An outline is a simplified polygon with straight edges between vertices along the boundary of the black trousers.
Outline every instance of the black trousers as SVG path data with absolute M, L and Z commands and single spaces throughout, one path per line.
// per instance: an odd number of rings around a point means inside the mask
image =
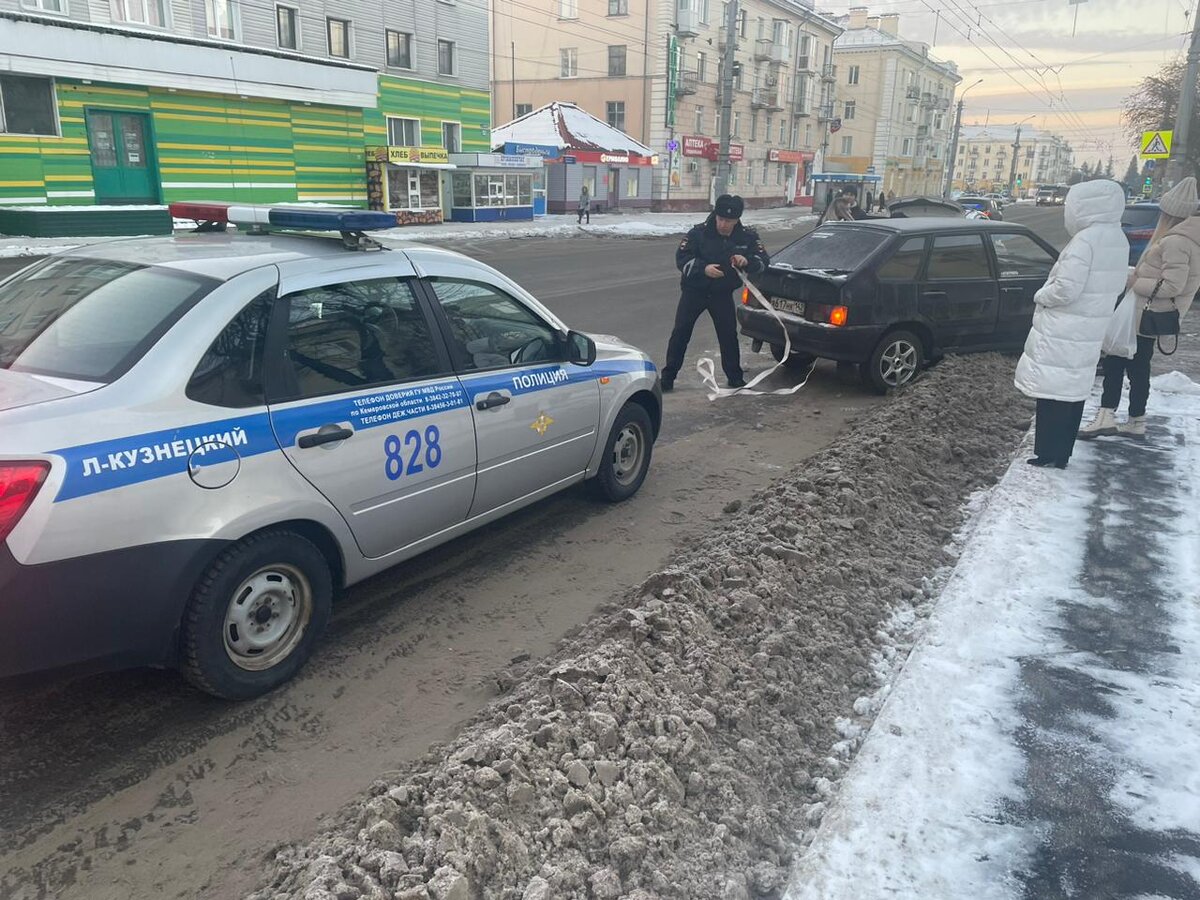
M 1138 335 L 1137 340 L 1137 352 L 1132 360 L 1114 356 L 1106 356 L 1103 361 L 1103 391 L 1100 405 L 1104 408 L 1114 410 L 1120 405 L 1124 379 L 1128 375 L 1130 386 L 1129 417 L 1140 417 L 1145 415 L 1150 386 L 1151 361 L 1157 339 Z
M 738 340 L 736 315 L 731 293 L 718 292 L 716 296 L 706 293 L 694 293 L 685 291 L 680 298 L 675 317 L 674 327 L 669 340 L 666 363 L 661 373 L 665 379 L 674 380 L 683 364 L 685 354 L 697 320 L 703 312 L 708 312 L 714 324 L 720 348 L 722 368 L 728 380 L 742 380 L 743 373 L 740 361 L 740 349 Z
M 1071 402 L 1043 399 L 1038 399 L 1036 403 L 1035 438 L 1035 456 L 1064 464 L 1070 459 L 1081 422 L 1085 401 Z
M 585 217 L 586 217 L 587 223 L 590 224 L 590 205 L 587 207 L 580 207 L 578 210 L 578 215 L 577 224 L 583 223 Z

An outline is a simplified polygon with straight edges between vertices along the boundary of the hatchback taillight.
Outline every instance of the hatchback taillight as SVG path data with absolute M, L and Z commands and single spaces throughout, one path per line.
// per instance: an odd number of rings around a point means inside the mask
M 36 496 L 50 469 L 49 463 L 42 461 L 24 461 L 14 462 L 0 461 L 0 541 L 5 540 L 20 520 Z
M 1139 229 L 1131 230 L 1126 233 L 1127 239 L 1132 240 L 1136 240 L 1149 241 L 1153 235 L 1154 228 L 1149 228 L 1145 229 Z

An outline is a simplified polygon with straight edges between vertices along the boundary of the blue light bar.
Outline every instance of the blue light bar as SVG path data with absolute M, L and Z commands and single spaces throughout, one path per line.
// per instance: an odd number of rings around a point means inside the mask
M 326 231 L 352 232 L 395 228 L 397 224 L 395 215 L 383 212 L 348 208 L 300 207 L 270 206 L 268 219 L 271 226 L 286 228 Z

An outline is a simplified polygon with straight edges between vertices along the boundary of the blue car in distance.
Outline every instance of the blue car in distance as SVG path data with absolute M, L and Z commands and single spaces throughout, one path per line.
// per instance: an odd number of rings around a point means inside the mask
M 1136 265 L 1141 255 L 1147 246 L 1155 228 L 1160 214 L 1158 202 L 1143 201 L 1135 203 L 1126 207 L 1121 220 L 1121 228 L 1130 244 L 1129 265 Z

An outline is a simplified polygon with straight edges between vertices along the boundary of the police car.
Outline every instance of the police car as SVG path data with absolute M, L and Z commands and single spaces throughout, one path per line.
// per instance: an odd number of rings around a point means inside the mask
M 571 330 L 520 286 L 484 264 L 434 246 L 408 245 L 383 250 L 363 232 L 395 225 L 391 215 L 356 210 L 175 204 L 171 213 L 203 222 L 209 233 L 106 242 L 47 258 L 0 282 L 0 677 L 80 663 L 91 669 L 144 665 L 177 666 L 194 685 L 221 698 L 249 698 L 291 679 L 311 653 L 340 589 L 587 478 L 609 502 L 632 497 L 645 479 L 662 414 L 657 372 L 646 354 L 613 338 L 593 338 Z M 278 232 L 281 227 L 341 232 L 342 240 Z M 259 234 L 222 234 L 227 222 Z

